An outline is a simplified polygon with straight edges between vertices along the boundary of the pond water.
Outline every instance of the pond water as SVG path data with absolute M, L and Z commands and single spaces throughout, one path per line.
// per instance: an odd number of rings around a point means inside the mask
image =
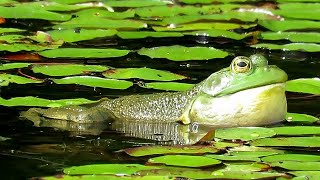
M 268 59 L 270 64 L 274 64 L 286 71 L 290 80 L 302 78 L 320 78 L 319 47 L 319 18 L 297 17 L 285 12 L 286 8 L 294 8 L 295 11 L 305 13 L 297 4 L 282 2 L 260 2 L 256 4 L 249 2 L 236 2 L 217 8 L 207 6 L 220 5 L 219 3 L 204 4 L 198 3 L 189 5 L 187 0 L 171 5 L 171 1 L 146 1 L 158 3 L 149 5 L 139 4 L 126 5 L 113 1 L 109 2 L 115 13 L 107 13 L 107 6 L 99 8 L 94 4 L 87 3 L 85 9 L 76 4 L 62 7 L 56 5 L 40 6 L 32 2 L 21 4 L 15 1 L 0 1 L 0 46 L 0 59 L 3 64 L 22 62 L 29 63 L 26 67 L 1 70 L 2 74 L 8 74 L 41 79 L 42 83 L 15 83 L 8 79 L 1 78 L 1 99 L 30 96 L 54 100 L 82 98 L 95 101 L 105 97 L 114 98 L 132 94 L 142 94 L 162 92 L 162 90 L 150 89 L 139 86 L 150 82 L 158 82 L 162 80 L 150 80 L 145 77 L 128 79 L 132 86 L 121 89 L 106 88 L 73 84 L 55 84 L 54 79 L 80 74 L 51 76 L 47 74 L 34 72 L 33 68 L 37 65 L 54 65 L 62 63 L 109 66 L 115 68 L 139 68 L 144 67 L 176 73 L 188 77 L 181 80 L 175 79 L 169 81 L 192 84 L 196 84 L 214 72 L 228 66 L 235 56 L 249 56 L 253 54 L 262 54 Z M 58 121 L 42 122 L 38 128 L 30 121 L 22 120 L 19 116 L 20 112 L 28 109 L 33 102 L 26 106 L 16 103 L 11 107 L 2 103 L 0 107 L 0 136 L 10 138 L 0 142 L 1 179 L 22 179 L 60 174 L 65 167 L 101 163 L 115 164 L 120 163 L 135 163 L 144 164 L 148 158 L 135 158 L 123 153 L 115 153 L 120 149 L 149 145 L 164 145 L 193 144 L 202 138 L 211 128 L 203 126 L 183 126 L 177 123 L 128 123 L 122 122 L 94 124 L 79 124 Z M 174 56 L 175 52 L 170 52 L 158 55 L 154 58 L 141 54 L 140 49 L 178 45 L 189 47 L 212 47 L 227 52 L 226 56 L 205 58 L 200 54 L 193 60 L 172 60 L 166 54 Z M 288 104 L 288 112 L 306 114 L 319 117 L 320 94 L 287 92 Z M 52 55 L 43 52 L 49 49 L 65 49 L 63 48 L 110 49 L 130 50 L 127 54 L 102 57 L 93 53 L 84 58 L 80 55 L 71 56 L 57 53 Z M 78 33 L 84 30 L 117 30 L 118 34 L 94 36 L 96 32 L 92 31 L 90 36 L 83 39 L 75 37 L 62 43 L 58 40 L 70 35 L 66 32 L 53 36 L 57 29 L 65 29 Z M 314 39 L 310 40 L 301 34 L 302 40 L 296 41 L 284 37 L 274 40 L 260 37 L 262 32 L 283 31 L 297 33 L 315 33 Z M 291 29 L 273 29 L 263 23 L 263 21 L 278 21 L 283 17 L 284 23 L 296 20 L 316 23 L 314 26 L 303 28 L 298 24 Z M 176 35 L 156 35 L 161 37 L 122 38 L 119 32 L 163 32 L 158 29 L 168 27 L 166 32 L 185 33 Z M 294 147 L 286 146 L 273 148 L 287 151 L 285 153 L 319 155 L 318 146 L 301 146 Z M 256 48 L 251 45 L 264 43 L 281 45 L 301 42 L 301 49 L 295 50 L 272 49 L 272 47 Z M 299 121 L 299 122 L 285 122 L 275 126 L 303 126 L 318 127 L 318 121 L 314 122 Z M 219 31 L 218 35 L 209 35 L 209 30 L 215 29 L 247 35 L 247 37 L 235 39 L 228 37 L 227 33 Z M 181 10 L 171 11 L 170 9 L 181 5 L 203 9 L 190 10 Z M 81 75 L 104 77 L 103 72 L 85 71 Z M 275 166 L 273 170 L 277 172 L 287 172 L 293 169 Z M 300 137 L 317 137 L 320 133 L 305 134 L 291 136 Z M 31 14 L 42 7 L 43 18 Z M 213 13 L 232 17 L 228 19 L 220 17 L 210 17 Z M 220 26 L 206 26 L 211 23 L 227 23 Z M 306 44 L 313 46 L 317 50 L 307 50 Z M 152 12 L 157 7 L 171 8 Z M 131 19 L 143 24 L 129 24 Z M 196 36 L 188 33 L 202 30 Z M 9 28 L 15 28 L 23 31 L 8 31 Z M 182 29 L 174 30 L 171 26 L 175 25 Z M 45 14 L 52 11 L 58 15 Z M 103 22 L 95 23 L 97 17 Z M 48 32 L 42 38 L 41 32 Z M 4 85 L 4 81 L 9 81 L 9 85 Z M 311 170 L 319 172 L 319 167 Z M 264 10 L 268 13 L 261 12 L 254 10 Z M 70 19 L 61 15 L 70 15 Z M 10 48 L 3 46 L 10 43 Z M 14 38 L 9 35 L 20 35 Z M 226 149 L 219 154 L 227 153 Z M 307 7 L 313 3 L 305 3 Z M 228 27 L 233 23 L 236 27 Z M 9 13 L 16 10 L 17 14 Z M 27 9 L 17 9 L 25 6 Z M 243 11 L 243 17 L 238 13 Z M 255 20 L 249 20 L 252 15 Z M 109 1 L 103 1 L 107 5 Z

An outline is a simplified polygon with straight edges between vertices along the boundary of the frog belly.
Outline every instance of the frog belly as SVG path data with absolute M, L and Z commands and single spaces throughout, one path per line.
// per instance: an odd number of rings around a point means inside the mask
M 198 98 L 193 102 L 192 107 L 189 112 L 189 117 L 191 121 L 203 124 L 209 124 L 215 126 L 229 127 L 236 126 L 258 126 L 276 123 L 284 120 L 287 110 L 287 105 L 285 93 L 285 83 L 279 83 L 250 89 L 242 91 L 222 97 L 213 97 L 209 95 L 204 95 Z

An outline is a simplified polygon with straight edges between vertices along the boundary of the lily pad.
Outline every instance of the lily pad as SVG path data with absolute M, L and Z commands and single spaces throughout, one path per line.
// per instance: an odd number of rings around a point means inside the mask
M 122 32 L 118 32 L 117 35 L 118 36 L 123 39 L 138 39 L 150 37 L 158 38 L 165 37 L 182 37 L 183 35 L 182 33 L 176 32 L 160 32 L 142 31 L 135 32 L 133 31 L 120 31 Z
M 282 16 L 290 18 L 301 19 L 320 20 L 320 13 L 319 9 L 320 7 L 319 3 L 282 3 L 284 4 L 279 4 L 278 7 L 279 9 L 272 11 L 275 13 Z
M 138 54 L 143 55 L 149 56 L 151 58 L 164 58 L 175 61 L 199 60 L 207 60 L 217 58 L 223 58 L 227 56 L 228 54 L 227 52 L 211 47 L 188 47 L 177 45 L 173 46 L 166 46 L 150 48 L 143 48 L 138 51 Z
M 300 177 L 302 177 L 302 179 L 320 179 L 320 171 L 301 171 L 297 170 L 299 171 L 290 171 L 287 173 Z
M 28 78 L 20 76 L 8 74 L 2 73 L 4 74 L 0 74 L 0 86 L 8 86 L 10 82 L 11 83 L 22 84 L 36 83 L 40 83 L 44 82 L 40 80 L 35 80 Z
M 166 155 L 164 156 L 163 156 L 152 158 L 148 160 L 149 163 L 158 164 L 162 164 L 175 166 L 192 167 L 202 167 L 216 165 L 221 163 L 221 161 L 214 159 L 202 156 L 198 156 L 182 155 Z
M 91 164 L 93 165 L 75 166 L 67 168 L 64 169 L 64 173 L 68 174 L 69 175 L 82 175 L 86 174 L 90 175 L 95 174 L 113 174 L 130 175 L 135 173 L 138 171 L 144 170 L 159 169 L 158 167 L 152 166 L 147 166 L 136 164 Z
M 287 126 L 283 127 L 276 127 L 271 129 L 278 135 L 319 135 L 320 133 L 320 127 L 314 126 Z
M 267 137 L 271 137 L 277 134 L 271 129 L 259 127 L 240 127 L 238 128 L 226 128 L 216 129 L 215 134 L 215 138 L 227 139 L 232 140 L 234 139 L 238 139 L 246 141 L 250 140 L 259 139 Z
M 250 47 L 261 48 L 265 48 L 271 50 L 275 50 L 292 51 L 298 51 L 315 52 L 319 52 L 320 50 L 320 44 L 310 43 L 293 43 L 280 45 L 276 44 L 262 43 L 254 45 L 253 45 Z
M 33 65 L 32 68 L 33 72 L 36 73 L 40 73 L 51 76 L 65 76 L 81 74 L 88 72 L 102 72 L 108 70 L 106 69 L 110 69 L 107 66 L 93 65 L 72 64 L 55 64 L 53 65 Z
M 320 33 L 312 32 L 263 32 L 260 34 L 261 38 L 261 39 L 268 40 L 279 40 L 284 39 L 288 40 L 292 42 L 308 42 L 313 43 L 311 42 L 318 43 L 320 42 Z
M 146 23 L 134 20 L 116 20 L 103 18 L 97 17 L 91 17 L 89 22 L 87 17 L 79 17 L 77 18 L 73 18 L 72 20 L 58 24 L 58 25 L 53 26 L 53 28 L 58 29 L 65 28 L 63 29 L 83 28 L 91 28 L 110 29 L 135 29 L 146 28 L 147 24 Z
M 195 85 L 193 84 L 184 83 L 174 82 L 154 82 L 150 83 L 138 83 L 139 86 L 145 88 L 155 89 L 159 90 L 176 91 L 184 91 L 189 89 L 193 87 Z
M 0 28 L 0 34 L 4 33 L 19 32 L 25 31 L 26 30 L 14 28 Z
M 41 179 L 46 180 L 58 180 L 62 178 L 64 180 L 107 180 L 105 179 L 110 180 L 172 180 L 172 177 L 166 176 L 167 175 L 161 176 L 156 176 L 158 175 L 152 176 L 149 175 L 141 176 L 134 175 L 130 176 L 115 175 L 103 174 L 104 175 L 98 174 L 100 175 L 76 175 L 78 176 L 72 175 L 63 175 L 63 177 L 41 177 Z
M 75 84 L 93 87 L 109 88 L 114 89 L 126 89 L 132 86 L 133 84 L 132 82 L 123 80 L 109 79 L 91 76 L 71 76 L 73 77 L 68 77 L 60 79 L 51 79 L 57 84 Z
M 290 170 L 308 170 L 312 171 L 316 170 L 320 170 L 320 162 L 308 162 L 290 161 L 282 161 L 280 162 L 275 162 L 269 163 L 273 166 L 279 167 Z
M 179 80 L 187 78 L 186 76 L 181 75 L 173 73 L 166 71 L 159 70 L 147 68 L 145 67 L 143 68 L 124 68 L 112 69 L 105 72 L 103 74 L 105 77 L 117 79 L 123 79 L 138 78 L 140 79 L 151 80 L 166 81 Z
M 113 7 L 137 7 L 154 6 L 159 6 L 163 5 L 172 4 L 172 2 L 170 1 L 155 1 L 137 0 L 111 0 L 109 1 L 104 1 L 105 5 Z
M 239 40 L 243 39 L 248 36 L 251 35 L 250 33 L 246 34 L 240 34 L 230 31 L 221 30 L 217 29 L 211 29 L 213 30 L 200 31 L 186 32 L 182 34 L 186 35 L 201 36 L 218 37 L 222 37 L 232 39 Z
M 130 155 L 131 156 L 135 156 L 135 157 L 139 156 L 143 156 L 159 154 L 190 154 L 209 153 L 215 153 L 219 151 L 214 147 L 210 146 L 143 146 L 141 147 L 124 149 L 123 151 Z
M 241 156 L 233 155 L 206 155 L 206 157 L 208 157 L 220 160 L 227 161 L 254 161 L 259 162 L 261 161 L 260 158 L 252 156 L 243 156 L 239 155 Z
M 320 94 L 320 78 L 300 78 L 302 79 L 298 79 L 287 81 L 286 84 L 286 91 L 297 92 L 313 94 Z M 320 49 L 320 44 L 319 47 Z
M 25 6 L 7 7 L 0 6 L 1 17 L 6 18 L 10 18 L 17 19 L 21 18 L 28 19 L 41 19 L 55 21 L 66 21 L 70 19 L 71 19 L 71 15 L 67 14 L 61 14 L 53 12 L 48 11 L 34 7 L 26 5 Z
M 279 154 L 277 155 L 273 155 L 261 158 L 262 161 L 267 162 L 274 162 L 291 161 L 296 161 L 307 162 L 320 161 L 320 156 L 316 155 L 304 154 Z
M 94 17 L 98 17 L 114 19 L 120 19 L 133 18 L 135 14 L 135 12 L 133 9 L 125 10 L 127 11 L 117 12 L 111 11 L 98 8 L 90 8 L 92 9 L 87 9 L 80 11 L 79 11 L 73 14 L 79 17 L 88 17 L 86 18 Z
M 62 45 L 62 42 L 57 42 L 57 44 L 34 44 L 28 43 L 22 44 L 24 43 L 18 44 L 20 43 L 10 44 L 0 44 L 0 52 L 3 51 L 15 52 L 22 51 L 40 51 L 50 49 L 55 49 Z
M 228 23 L 216 22 L 206 23 L 202 23 L 198 22 L 200 23 L 194 23 L 178 25 L 171 24 L 165 27 L 161 26 L 152 26 L 152 28 L 156 31 L 183 31 L 202 30 L 207 30 L 214 29 L 227 30 L 240 29 L 238 28 L 247 29 L 256 26 L 255 24 L 246 24 Z
M 0 36 L 0 41 L 5 41 L 5 42 L 10 44 L 15 43 L 21 42 L 23 38 L 24 40 L 25 36 L 19 35 L 3 35 L 5 36 Z
M 287 113 L 286 116 L 286 120 L 290 122 L 301 122 L 299 121 L 305 122 L 309 122 L 313 123 L 314 122 L 319 121 L 319 118 L 309 115 L 305 114 L 293 113 Z
M 90 40 L 95 38 L 108 37 L 115 35 L 118 32 L 115 30 L 111 29 L 107 30 L 99 29 L 91 29 L 93 30 L 87 29 L 81 29 L 77 30 L 73 29 L 64 29 L 62 30 L 56 30 L 47 32 L 51 35 L 51 36 L 53 40 L 62 40 L 65 42 L 76 42 L 86 40 Z
M 256 140 L 251 143 L 250 144 L 254 146 L 271 146 L 278 147 L 276 146 L 293 147 L 320 147 L 320 137 L 286 137 L 284 138 L 268 138 L 260 139 Z
M 78 105 L 96 102 L 97 101 L 93 101 L 86 99 L 82 98 L 74 99 L 70 99 L 52 100 L 46 99 L 29 96 L 25 96 L 27 97 L 16 97 L 9 99 L 4 99 L 0 97 L 0 105 L 12 107 L 10 106 L 30 106 L 35 107 L 33 106 L 44 107 L 58 107 L 70 105 Z
M 31 64 L 27 63 L 7 63 L 5 64 L 0 64 L 0 70 L 6 70 L 20 68 L 24 68 L 29 66 Z
M 38 52 L 39 55 L 49 58 L 102 58 L 119 57 L 127 55 L 130 51 L 129 50 L 109 49 L 102 49 L 84 48 L 61 48 L 57 49 L 49 50 Z
M 315 21 L 301 20 L 286 20 L 282 21 L 274 20 L 260 20 L 259 22 L 258 20 L 258 24 L 272 31 L 283 31 L 292 30 L 311 29 L 319 29 L 320 27 L 320 22 Z

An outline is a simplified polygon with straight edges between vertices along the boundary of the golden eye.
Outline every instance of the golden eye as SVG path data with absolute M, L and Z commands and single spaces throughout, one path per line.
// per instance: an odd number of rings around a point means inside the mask
M 252 67 L 252 63 L 250 59 L 246 57 L 242 56 L 238 56 L 240 57 L 237 57 L 232 61 L 231 66 L 231 70 L 237 73 L 244 73 L 250 71 Z

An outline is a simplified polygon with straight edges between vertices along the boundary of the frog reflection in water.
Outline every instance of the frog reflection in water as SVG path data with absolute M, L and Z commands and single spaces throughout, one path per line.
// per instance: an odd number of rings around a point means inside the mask
M 232 62 L 230 66 L 214 73 L 204 80 L 189 90 L 182 92 L 170 92 L 142 95 L 135 95 L 125 96 L 115 99 L 106 99 L 95 105 L 87 106 L 72 106 L 44 109 L 36 108 L 32 108 L 21 114 L 28 119 L 33 119 L 38 118 L 38 120 L 46 118 L 73 121 L 79 123 L 86 123 L 99 122 L 112 119 L 112 120 L 152 122 L 181 122 L 185 124 L 195 123 L 206 124 L 217 127 L 259 126 L 271 124 L 278 122 L 284 119 L 286 114 L 287 106 L 285 94 L 285 83 L 287 79 L 287 74 L 275 65 L 268 65 L 267 59 L 260 55 L 253 55 L 248 58 L 243 56 L 236 57 Z

